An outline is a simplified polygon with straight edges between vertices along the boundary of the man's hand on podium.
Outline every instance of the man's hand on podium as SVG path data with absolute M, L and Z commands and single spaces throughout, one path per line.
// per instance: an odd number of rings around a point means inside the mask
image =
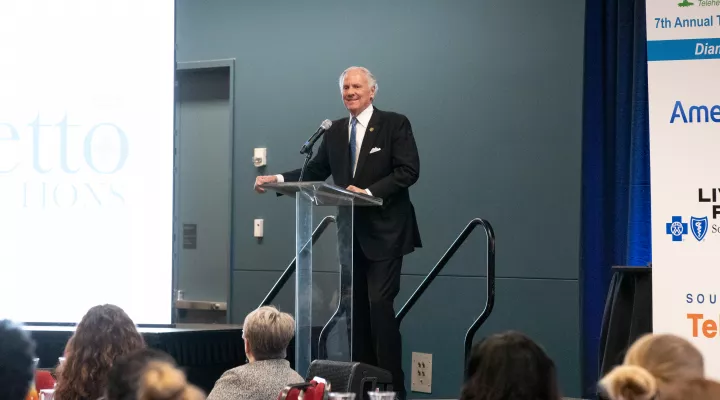
M 254 188 L 258 193 L 264 193 L 265 189 L 261 188 L 260 186 L 267 183 L 276 183 L 277 181 L 277 177 L 273 175 L 269 175 L 271 176 L 257 176 L 255 181 Z
M 346 190 L 353 192 L 367 195 L 368 193 L 366 190 L 358 188 L 358 187 L 351 185 L 347 187 Z

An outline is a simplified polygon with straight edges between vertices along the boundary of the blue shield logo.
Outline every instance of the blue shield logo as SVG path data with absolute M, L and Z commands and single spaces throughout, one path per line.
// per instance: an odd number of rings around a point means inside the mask
M 691 217 L 690 225 L 693 236 L 699 241 L 702 241 L 706 235 L 708 228 L 708 218 L 706 217 L 699 218 L 695 217 Z

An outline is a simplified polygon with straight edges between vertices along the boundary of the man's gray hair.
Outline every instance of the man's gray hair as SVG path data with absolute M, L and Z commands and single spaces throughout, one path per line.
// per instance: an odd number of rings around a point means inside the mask
M 351 66 L 342 73 L 339 78 L 339 86 L 341 93 L 343 89 L 344 79 L 348 72 L 355 69 L 362 71 L 366 76 L 370 87 L 375 87 L 375 94 L 378 90 L 378 84 L 376 79 L 374 76 L 367 68 L 358 66 Z
M 286 350 L 294 335 L 295 325 L 294 317 L 287 313 L 281 312 L 272 306 L 263 306 L 253 311 L 246 316 L 243 326 L 243 337 L 247 340 L 250 351 L 256 360 L 281 359 L 286 357 Z

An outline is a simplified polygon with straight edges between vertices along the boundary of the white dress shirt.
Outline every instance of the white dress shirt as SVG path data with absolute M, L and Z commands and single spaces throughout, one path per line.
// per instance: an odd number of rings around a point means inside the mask
M 354 178 L 361 147 L 370 120 L 374 110 L 373 104 L 371 104 L 357 116 L 356 133 L 356 150 L 354 168 L 352 172 Z M 350 115 L 348 122 L 348 142 L 350 139 L 352 124 L 352 115 Z M 277 175 L 275 175 L 278 183 L 284 183 L 284 177 L 280 174 Z M 370 190 L 364 189 L 368 195 L 372 196 Z

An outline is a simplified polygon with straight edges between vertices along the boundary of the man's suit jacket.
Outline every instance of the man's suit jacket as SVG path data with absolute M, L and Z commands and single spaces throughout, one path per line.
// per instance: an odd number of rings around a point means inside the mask
M 404 115 L 379 110 L 375 108 L 367 127 L 360 150 L 354 178 L 350 171 L 349 118 L 337 119 L 325 133 L 316 155 L 308 164 L 302 181 L 323 181 L 332 175 L 334 184 L 344 188 L 350 185 L 369 190 L 373 196 L 384 199 L 381 207 L 356 207 L 354 216 L 355 238 L 367 258 L 374 261 L 379 261 L 404 256 L 422 245 L 413 205 L 411 201 L 408 188 L 418 180 L 420 164 L 418 152 L 410 122 Z M 281 174 L 286 182 L 299 181 L 300 169 Z M 373 148 L 381 149 L 370 154 Z

